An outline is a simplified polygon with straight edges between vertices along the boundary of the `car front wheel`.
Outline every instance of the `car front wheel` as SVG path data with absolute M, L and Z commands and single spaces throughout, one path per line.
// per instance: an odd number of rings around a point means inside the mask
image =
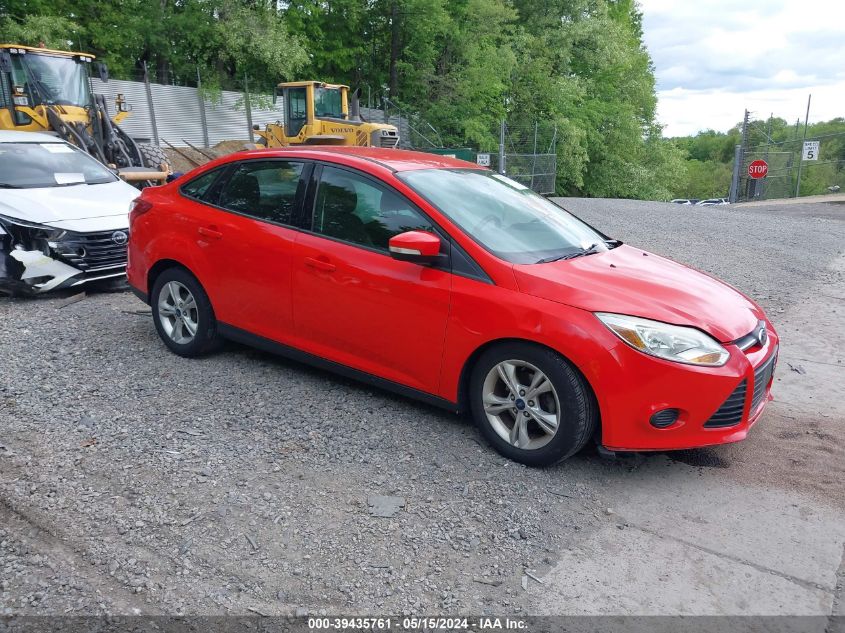
M 216 322 L 211 304 L 201 284 L 186 270 L 179 268 L 171 268 L 162 272 L 155 281 L 151 295 L 151 304 L 154 322 L 157 332 L 170 350 L 179 355 L 187 357 L 199 356 L 212 350 L 218 345 L 219 339 L 216 330 Z
M 473 416 L 481 432 L 495 449 L 506 457 L 530 466 L 547 466 L 563 460 L 580 450 L 594 433 L 598 420 L 598 414 L 593 395 L 583 376 L 562 356 L 549 349 L 526 343 L 508 343 L 491 348 L 483 353 L 474 367 L 470 380 L 470 397 Z

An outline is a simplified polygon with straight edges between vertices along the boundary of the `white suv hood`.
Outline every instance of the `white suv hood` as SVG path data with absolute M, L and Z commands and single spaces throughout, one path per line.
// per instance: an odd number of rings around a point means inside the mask
M 119 180 L 111 183 L 91 185 L 84 184 L 44 188 L 0 189 L 0 215 L 35 223 L 46 224 L 67 230 L 84 232 L 115 229 L 128 227 L 128 215 L 130 202 L 140 195 L 140 191 L 123 181 Z

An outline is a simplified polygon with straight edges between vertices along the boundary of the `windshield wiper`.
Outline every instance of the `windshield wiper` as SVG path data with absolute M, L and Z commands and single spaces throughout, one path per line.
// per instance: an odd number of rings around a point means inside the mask
M 598 249 L 599 243 L 595 243 L 590 246 L 571 253 L 558 256 L 547 257 L 536 262 L 536 264 L 549 263 L 557 261 L 573 259 L 575 258 L 593 254 L 600 252 Z
M 623 241 L 616 239 L 609 239 L 604 241 L 605 245 L 610 249 L 616 248 L 617 247 L 623 245 Z
M 9 183 L 1 183 L 0 181 L 0 188 L 9 189 L 20 189 L 25 188 L 22 186 Z

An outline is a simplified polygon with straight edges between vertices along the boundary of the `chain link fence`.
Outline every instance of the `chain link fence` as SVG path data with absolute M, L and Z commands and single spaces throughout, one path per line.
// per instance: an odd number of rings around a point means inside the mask
M 735 176 L 736 183 L 735 201 L 760 200 L 845 192 L 845 132 L 804 137 L 798 125 L 796 125 L 790 139 L 775 142 L 767 134 L 765 121 L 755 120 L 746 114 L 742 143 L 737 148 L 738 167 Z M 765 177 L 754 179 L 749 174 L 749 166 L 760 159 L 769 166 Z M 804 148 L 807 143 L 818 147 L 805 156 Z
M 499 131 L 500 143 L 499 152 L 491 156 L 491 168 L 541 194 L 555 194 L 557 166 L 557 127 L 553 124 L 536 122 L 530 123 L 513 123 L 501 122 Z

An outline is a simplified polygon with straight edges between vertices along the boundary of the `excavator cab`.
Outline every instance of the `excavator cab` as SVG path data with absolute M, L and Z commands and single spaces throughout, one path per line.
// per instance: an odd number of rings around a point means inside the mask
M 260 144 L 269 147 L 281 147 L 291 145 L 311 145 L 316 144 L 354 146 L 397 147 L 399 140 L 398 129 L 394 125 L 371 123 L 361 119 L 357 96 L 350 95 L 349 86 L 313 81 L 279 83 L 275 91 L 274 102 L 278 108 L 280 102 L 284 119 L 267 125 L 264 131 L 256 130 L 261 139 Z

